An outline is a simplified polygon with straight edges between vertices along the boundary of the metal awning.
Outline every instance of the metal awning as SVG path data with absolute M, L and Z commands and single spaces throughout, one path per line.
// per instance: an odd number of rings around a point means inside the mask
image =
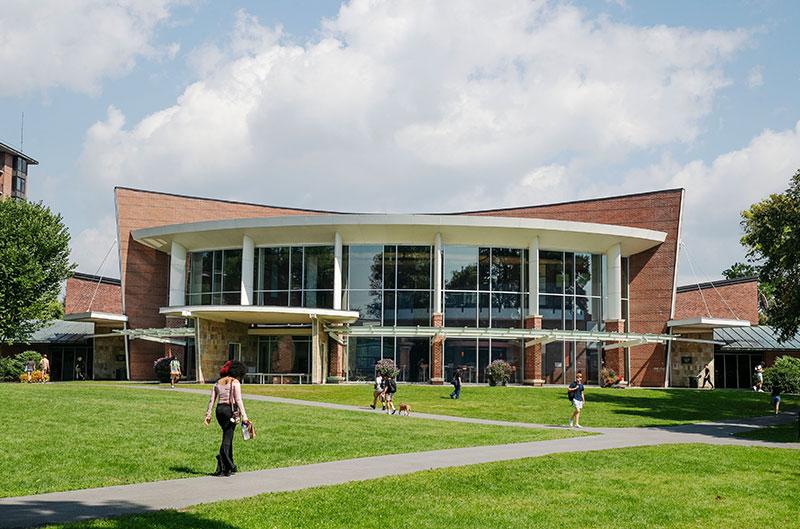
M 195 337 L 195 328 L 181 327 L 179 328 L 153 328 L 114 330 L 108 334 L 95 335 L 92 337 L 107 337 L 126 336 L 132 339 L 143 339 L 143 340 L 176 345 L 183 345 L 186 343 L 178 338 Z
M 610 349 L 656 343 L 666 343 L 671 341 L 716 344 L 721 343 L 716 341 L 683 338 L 679 335 L 593 331 L 538 329 L 494 328 L 444 327 L 417 327 L 349 326 L 326 326 L 325 330 L 330 334 L 363 337 L 391 336 L 396 337 L 422 337 L 467 338 L 524 339 L 527 345 L 544 344 L 559 341 L 611 342 L 604 345 L 604 349 Z

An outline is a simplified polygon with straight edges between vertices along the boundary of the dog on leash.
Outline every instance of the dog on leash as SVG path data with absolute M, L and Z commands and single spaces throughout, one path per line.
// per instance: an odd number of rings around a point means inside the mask
M 400 415 L 406 414 L 404 415 L 409 416 L 411 412 L 411 407 L 409 404 L 405 403 L 401 403 L 399 407 L 399 411 Z

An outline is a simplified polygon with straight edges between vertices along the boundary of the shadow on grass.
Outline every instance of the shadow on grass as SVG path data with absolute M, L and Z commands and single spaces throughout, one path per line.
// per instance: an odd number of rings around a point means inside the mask
M 613 414 L 634 416 L 654 419 L 652 423 L 643 422 L 642 426 L 661 426 L 665 421 L 682 423 L 689 422 L 720 421 L 738 419 L 769 414 L 770 408 L 769 396 L 765 397 L 761 394 L 732 390 L 659 390 L 658 394 L 659 398 L 653 398 L 655 394 L 646 394 L 636 395 L 633 391 L 592 393 L 591 401 L 609 404 L 613 409 L 609 412 Z
M 199 475 L 204 476 L 211 475 L 211 472 L 205 472 L 199 471 L 193 468 L 185 466 L 172 466 L 168 468 L 174 472 L 190 475 Z
M 11 528 L 34 527 L 49 524 L 59 524 L 86 523 L 99 518 L 113 518 L 103 524 L 103 528 L 122 529 L 147 528 L 161 529 L 182 527 L 200 529 L 235 529 L 232 525 L 221 521 L 209 520 L 192 513 L 174 511 L 170 510 L 153 512 L 151 508 L 145 505 L 129 502 L 109 501 L 105 502 L 99 501 L 88 502 L 76 501 L 53 501 L 30 499 L 9 502 L 0 505 L 0 528 Z

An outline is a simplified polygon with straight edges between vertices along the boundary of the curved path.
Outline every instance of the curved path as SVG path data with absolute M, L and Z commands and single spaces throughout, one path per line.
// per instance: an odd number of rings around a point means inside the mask
M 751 429 L 794 420 L 795 414 L 784 413 L 778 416 L 761 417 L 744 421 L 708 423 L 656 428 L 585 428 L 600 435 L 542 441 L 440 450 L 360 458 L 330 462 L 245 472 L 226 479 L 224 487 L 219 487 L 219 478 L 208 476 L 0 499 L 0 528 L 31 527 L 48 523 L 61 523 L 167 509 L 180 509 L 203 503 L 242 498 L 265 493 L 289 491 L 411 473 L 425 470 L 541 456 L 551 454 L 667 444 L 696 443 L 800 449 L 800 443 L 774 443 L 734 438 L 733 434 Z M 247 399 L 326 408 L 377 413 L 369 408 L 264 396 L 245 395 Z M 564 428 L 550 425 L 540 425 L 417 413 L 412 417 L 447 421 L 538 428 Z M 179 389 L 175 391 L 208 394 L 205 390 Z M 154 386 L 128 386 L 134 388 L 163 390 Z

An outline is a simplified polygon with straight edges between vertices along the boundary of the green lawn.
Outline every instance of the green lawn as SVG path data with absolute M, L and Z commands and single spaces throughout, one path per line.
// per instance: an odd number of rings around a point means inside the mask
M 800 495 L 800 476 L 797 450 L 684 445 L 678 446 L 621 449 L 598 452 L 553 455 L 540 458 L 422 472 L 410 475 L 293 492 L 267 495 L 237 501 L 209 504 L 179 512 L 171 511 L 80 524 L 69 527 L 127 529 L 192 527 L 202 529 L 321 528 L 466 528 L 642 528 L 692 528 L 783 529 L 797 526 L 797 499 Z
M 758 429 L 737 434 L 737 437 L 772 442 L 800 442 L 800 438 L 798 435 L 799 430 L 797 422 Z
M 631 427 L 671 425 L 716 420 L 732 419 L 771 414 L 770 395 L 746 391 L 716 390 L 606 389 L 587 387 L 586 404 L 581 422 L 584 426 L 605 427 Z M 451 415 L 545 424 L 565 424 L 571 411 L 565 388 L 551 388 L 463 386 L 461 400 L 456 401 L 448 398 L 453 386 L 405 385 L 400 384 L 396 401 L 412 403 L 414 411 Z M 245 393 L 277 396 L 364 406 L 371 402 L 372 386 L 361 384 L 326 385 L 266 385 L 246 384 L 244 388 Z M 786 396 L 784 400 L 786 408 L 796 407 L 800 402 L 797 397 Z
M 144 390 L 119 386 L 99 386 L 83 383 L 60 383 L 48 385 L 0 384 L 0 399 L 7 404 L 0 409 L 0 424 L 4 424 L 0 438 L 0 497 L 203 475 L 212 472 L 221 436 L 216 422 L 206 429 L 202 424 L 208 397 L 177 392 Z M 487 426 L 407 419 L 403 417 L 256 402 L 247 402 L 248 413 L 258 427 L 258 439 L 245 443 L 237 435 L 235 453 L 240 469 L 250 470 L 391 453 L 550 439 L 575 435 L 576 432 Z

